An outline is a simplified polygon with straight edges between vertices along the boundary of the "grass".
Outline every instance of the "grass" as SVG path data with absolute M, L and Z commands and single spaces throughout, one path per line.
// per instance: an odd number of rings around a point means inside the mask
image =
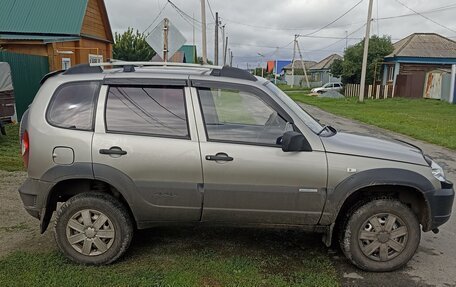
M 18 137 L 18 133 L 19 125 L 14 125 L 10 124 L 6 126 L 7 136 L 0 136 L 0 170 L 11 171 L 20 171 L 24 170 L 22 159 L 20 155 L 20 145 Z
M 410 99 L 400 98 L 381 100 L 367 100 L 363 103 L 359 103 L 356 98 L 336 99 L 324 98 L 320 98 L 309 96 L 304 93 L 290 93 L 289 96 L 293 99 L 308 104 L 316 106 L 334 114 L 350 118 L 369 124 L 407 135 L 417 139 L 452 149 L 456 151 L 456 105 L 452 105 L 442 101 L 423 99 Z
M 292 88 L 291 86 L 284 84 L 278 84 L 277 86 L 284 91 L 297 91 L 310 92 L 311 88 L 304 87 L 297 85 L 299 86 L 295 86 Z
M 82 266 L 71 263 L 59 253 L 54 251 L 46 253 L 16 252 L 0 261 L 0 286 L 177 286 L 181 287 L 192 286 L 317 286 L 339 286 L 337 275 L 328 257 L 322 250 L 314 246 L 304 250 L 298 246 L 289 246 L 290 240 L 287 235 L 279 235 L 279 240 L 270 238 L 275 233 L 261 232 L 258 238 L 250 231 L 241 231 L 240 240 L 238 232 L 202 232 L 203 235 L 182 234 L 179 230 L 179 237 L 159 238 L 155 235 L 143 233 L 142 242 L 133 244 L 133 250 L 129 251 L 126 258 L 112 265 L 98 267 Z

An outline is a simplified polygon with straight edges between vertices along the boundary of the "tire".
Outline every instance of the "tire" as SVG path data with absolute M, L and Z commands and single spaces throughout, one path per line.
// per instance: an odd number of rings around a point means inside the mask
M 76 195 L 63 204 L 57 213 L 54 233 L 56 242 L 63 254 L 73 261 L 79 264 L 90 265 L 105 265 L 113 262 L 123 255 L 130 245 L 133 235 L 133 225 L 129 214 L 123 204 L 110 195 L 97 192 L 87 192 Z
M 381 272 L 392 271 L 402 267 L 413 257 L 419 245 L 421 233 L 419 223 L 416 216 L 408 206 L 394 199 L 377 199 L 366 203 L 354 211 L 351 215 L 342 233 L 340 244 L 341 248 L 346 257 L 355 265 L 361 269 L 367 271 Z

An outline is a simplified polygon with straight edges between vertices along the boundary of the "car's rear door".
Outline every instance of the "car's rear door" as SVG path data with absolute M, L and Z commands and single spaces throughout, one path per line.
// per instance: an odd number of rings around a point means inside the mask
M 94 177 L 120 187 L 122 193 L 126 193 L 132 203 L 136 219 L 141 222 L 164 221 L 199 221 L 201 214 L 202 197 L 199 188 L 202 183 L 202 173 L 200 153 L 191 101 L 185 80 L 121 79 L 107 79 L 103 85 L 98 106 L 96 125 L 92 148 Z
M 293 119 L 263 91 L 250 86 L 216 82 L 192 81 L 192 85 L 196 87 L 192 91 L 202 154 L 204 182 L 204 196 L 203 221 L 236 222 L 245 223 L 296 224 L 317 224 L 325 202 L 327 173 L 325 152 L 319 151 L 295 152 L 289 153 L 283 152 L 277 141 L 285 131 L 292 129 Z

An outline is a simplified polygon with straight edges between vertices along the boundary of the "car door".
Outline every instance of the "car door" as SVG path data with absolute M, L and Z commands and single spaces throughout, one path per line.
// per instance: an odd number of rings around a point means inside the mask
M 325 153 L 320 151 L 294 152 L 289 153 L 283 152 L 279 143 L 284 132 L 296 128 L 287 112 L 262 90 L 251 86 L 199 81 L 191 83 L 197 88 L 192 89 L 192 97 L 194 104 L 201 149 L 204 181 L 204 203 L 202 221 L 279 224 L 316 224 L 320 218 L 325 199 L 325 189 L 327 172 Z
M 97 114 L 97 123 L 93 139 L 92 150 L 94 177 L 121 187 L 121 192 L 126 193 L 132 202 L 135 215 L 140 222 L 159 221 L 196 221 L 200 220 L 202 197 L 198 187 L 202 184 L 202 171 L 199 147 L 191 101 L 185 80 L 179 81 L 136 79 L 107 79 L 101 91 Z

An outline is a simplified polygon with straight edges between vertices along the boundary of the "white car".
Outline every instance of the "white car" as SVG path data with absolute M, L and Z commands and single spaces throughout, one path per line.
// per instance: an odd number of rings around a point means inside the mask
M 341 91 L 343 87 L 343 84 L 339 82 L 334 82 L 336 83 L 327 83 L 321 87 L 315 88 L 311 90 L 311 93 L 322 93 L 333 90 L 334 91 Z

